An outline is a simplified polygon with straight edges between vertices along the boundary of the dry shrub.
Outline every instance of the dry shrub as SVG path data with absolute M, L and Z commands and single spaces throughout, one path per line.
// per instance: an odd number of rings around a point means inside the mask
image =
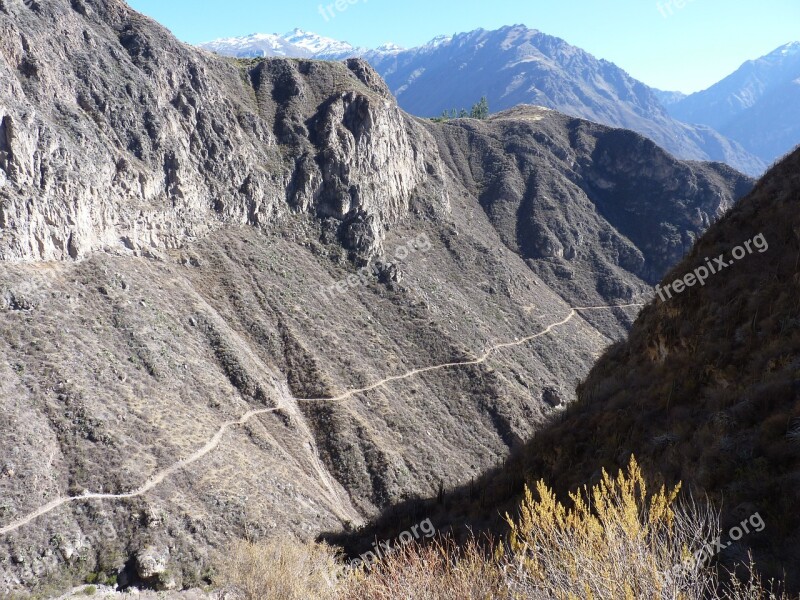
M 510 598 L 506 592 L 502 574 L 492 560 L 483 553 L 476 543 L 470 542 L 463 548 L 458 548 L 452 541 L 443 541 L 421 545 L 413 542 L 400 547 L 393 553 L 378 562 L 369 570 L 358 570 L 351 573 L 341 584 L 339 600 L 438 600 L 471 599 L 484 600 Z
M 682 600 L 783 600 L 788 597 L 768 591 L 776 585 L 763 586 L 750 563 L 748 582 L 735 579 L 723 586 L 716 567 L 698 563 L 692 555 L 721 534 L 717 514 L 710 508 L 677 499 L 680 486 L 649 492 L 638 463 L 632 457 L 626 471 L 612 477 L 604 471 L 600 483 L 570 495 L 570 506 L 564 506 L 541 480 L 536 486 L 537 499 L 527 488 L 516 519 L 506 516 L 510 529 L 508 541 L 487 555 L 485 549 L 493 544 L 480 544 L 474 540 L 461 547 L 447 537 L 425 544 L 400 545 L 369 568 L 359 568 L 346 573 L 329 546 L 282 540 L 257 545 L 240 542 L 227 557 L 222 572 L 226 587 L 245 600 L 282 600 L 306 598 L 338 600 Z
M 310 598 L 325 600 L 335 598 L 336 579 L 342 568 L 333 550 L 324 544 L 304 543 L 292 538 L 284 537 L 258 543 L 243 541 L 236 542 L 224 556 L 218 569 L 217 583 L 234 596 L 243 600 L 306 600 Z
M 676 500 L 680 486 L 667 491 L 664 487 L 650 495 L 638 464 L 632 457 L 626 472 L 613 478 L 604 471 L 600 482 L 594 487 L 570 494 L 571 506 L 567 507 L 557 500 L 554 493 L 541 480 L 536 486 L 538 501 L 526 487 L 518 521 L 506 516 L 510 527 L 509 549 L 500 553 L 512 589 L 525 597 L 544 598 L 632 599 L 637 598 L 699 598 L 714 589 L 716 582 L 703 568 L 675 568 L 685 561 L 692 563 L 691 555 L 719 533 L 718 521 L 714 512 L 698 509 L 693 503 L 678 507 Z

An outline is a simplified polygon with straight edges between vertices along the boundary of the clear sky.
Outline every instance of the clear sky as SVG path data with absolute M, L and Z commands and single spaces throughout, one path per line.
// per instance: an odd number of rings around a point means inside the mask
M 690 92 L 704 89 L 738 68 L 744 61 L 764 55 L 782 44 L 800 39 L 800 0 L 377 0 L 339 0 L 340 11 L 331 0 L 128 0 L 132 7 L 158 20 L 182 40 L 193 44 L 217 38 L 260 33 L 284 33 L 297 27 L 359 46 L 374 47 L 390 41 L 409 48 L 423 43 L 438 35 L 521 23 L 563 39 L 599 57 L 612 61 L 646 84 L 663 89 Z M 332 12 L 321 8 L 330 5 Z

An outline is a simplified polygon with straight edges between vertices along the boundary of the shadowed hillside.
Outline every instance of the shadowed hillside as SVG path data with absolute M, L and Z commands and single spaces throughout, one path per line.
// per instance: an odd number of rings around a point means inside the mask
M 357 552 L 365 547 L 365 539 L 389 539 L 409 524 L 430 516 L 441 531 L 452 529 L 463 536 L 468 525 L 479 531 L 504 531 L 501 513 L 514 510 L 524 483 L 543 478 L 562 494 L 599 479 L 601 467 L 615 473 L 634 453 L 650 477 L 672 484 L 680 480 L 697 499 L 707 498 L 722 511 L 723 529 L 759 511 L 767 525 L 763 532 L 751 534 L 722 551 L 719 558 L 725 565 L 744 560 L 753 550 L 759 569 L 769 576 L 787 576 L 790 586 L 797 588 L 798 494 L 800 403 L 800 226 L 797 209 L 800 198 L 800 152 L 793 153 L 773 168 L 727 216 L 710 228 L 684 260 L 663 279 L 662 288 L 720 256 L 731 265 L 707 278 L 704 286 L 694 285 L 664 301 L 657 298 L 641 312 L 628 338 L 607 350 L 578 389 L 578 401 L 552 420 L 502 466 L 463 487 L 430 500 L 414 500 L 393 509 L 377 525 L 349 538 L 333 538 Z M 760 246 L 733 263 L 731 254 L 758 236 Z

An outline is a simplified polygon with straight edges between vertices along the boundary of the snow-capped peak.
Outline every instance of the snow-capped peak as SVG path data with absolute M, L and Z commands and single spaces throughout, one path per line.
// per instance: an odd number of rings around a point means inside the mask
M 434 38 L 424 45 L 423 47 L 428 48 L 434 48 L 446 43 L 450 42 L 453 38 L 453 36 L 441 35 Z
M 276 34 L 253 33 L 247 36 L 240 37 L 222 38 L 201 44 L 201 48 L 226 55 L 243 57 L 250 56 L 290 56 L 294 54 L 290 45 L 281 37 Z
M 280 37 L 275 34 L 254 33 L 247 36 L 224 38 L 220 38 L 200 45 L 206 47 L 226 46 L 233 47 L 244 47 L 256 43 L 264 43 L 276 48 L 280 46 Z
M 281 37 L 284 41 L 308 51 L 313 55 L 323 54 L 344 53 L 353 50 L 353 46 L 351 44 L 322 36 L 296 28 L 291 32 L 285 34 Z
M 791 42 L 781 46 L 765 56 L 764 58 L 779 60 L 788 56 L 793 56 L 800 53 L 800 42 L 797 41 Z
M 386 43 L 379 46 L 374 51 L 381 53 L 387 53 L 400 52 L 406 49 L 405 48 L 396 44 L 392 43 Z
M 792 55 L 800 52 L 800 41 L 795 41 L 787 44 L 783 46 L 779 49 L 782 55 Z

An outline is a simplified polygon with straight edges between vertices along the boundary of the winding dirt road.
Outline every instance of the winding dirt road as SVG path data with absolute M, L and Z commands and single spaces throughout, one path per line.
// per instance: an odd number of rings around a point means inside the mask
M 254 417 L 275 412 L 284 408 L 280 403 L 275 407 L 249 411 L 236 420 L 224 422 L 216 433 L 206 444 L 191 455 L 177 462 L 152 476 L 137 489 L 121 494 L 106 494 L 86 492 L 82 495 L 61 497 L 57 498 L 15 521 L 0 528 L 0 535 L 11 533 L 20 528 L 66 504 L 78 502 L 127 499 L 142 496 L 182 469 L 198 461 L 215 450 L 228 430 L 245 424 Z M 645 304 L 635 304 L 582 307 L 571 308 L 569 314 L 562 320 L 551 324 L 541 331 L 526 337 L 494 345 L 478 358 L 463 361 L 440 364 L 422 368 L 413 369 L 403 374 L 387 377 L 365 387 L 350 390 L 338 396 L 330 398 L 318 398 L 296 399 L 297 402 L 339 402 L 384 386 L 393 382 L 407 379 L 420 374 L 445 369 L 480 364 L 484 362 L 493 354 L 503 349 L 520 346 L 549 333 L 555 328 L 565 325 L 580 312 L 594 310 L 607 310 L 619 308 L 641 307 Z
M 298 402 L 337 402 L 345 400 L 359 394 L 371 391 L 392 382 L 406 379 L 420 374 L 438 370 L 480 364 L 484 362 L 493 354 L 503 349 L 523 345 L 539 337 L 546 335 L 555 328 L 564 325 L 574 318 L 578 312 L 585 311 L 618 308 L 641 307 L 645 304 L 628 304 L 623 305 L 584 307 L 571 308 L 569 315 L 561 321 L 552 324 L 538 333 L 510 342 L 501 343 L 487 349 L 485 353 L 478 358 L 470 360 L 440 364 L 422 368 L 413 369 L 403 374 L 388 377 L 368 386 L 350 390 L 336 397 L 326 398 L 297 399 Z

